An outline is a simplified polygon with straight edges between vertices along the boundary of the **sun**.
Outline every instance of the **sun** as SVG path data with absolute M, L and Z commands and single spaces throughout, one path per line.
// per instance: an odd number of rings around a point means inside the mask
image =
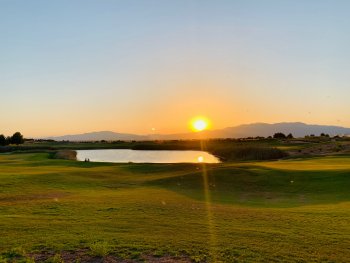
M 202 131 L 206 129 L 207 125 L 207 123 L 203 120 L 196 120 L 193 124 L 194 129 L 198 131 Z
M 196 131 L 202 131 L 206 129 L 207 129 L 209 124 L 207 120 L 203 118 L 197 118 L 199 119 L 194 119 L 191 124 L 193 130 Z

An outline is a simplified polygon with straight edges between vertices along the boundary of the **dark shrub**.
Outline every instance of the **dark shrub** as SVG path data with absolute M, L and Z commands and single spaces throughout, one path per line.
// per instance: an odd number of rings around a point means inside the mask
M 292 134 L 293 133 L 290 133 L 287 135 L 287 139 L 293 139 L 294 138 Z
M 275 133 L 273 137 L 273 138 L 278 139 L 286 139 L 286 135 L 284 133 L 278 132 L 279 133 Z
M 207 149 L 212 153 L 217 156 L 224 161 L 245 160 L 270 160 L 283 158 L 288 156 L 288 154 L 280 149 L 267 146 L 257 145 L 237 145 L 232 147 L 232 144 L 231 147 L 222 147 L 215 149 Z
M 4 135 L 2 133 L 0 136 L 0 146 L 5 146 L 6 144 L 6 139 Z
M 13 144 L 20 145 L 18 144 L 23 144 L 24 142 L 23 136 L 20 132 L 16 132 L 16 134 L 15 132 L 11 138 L 11 143 Z

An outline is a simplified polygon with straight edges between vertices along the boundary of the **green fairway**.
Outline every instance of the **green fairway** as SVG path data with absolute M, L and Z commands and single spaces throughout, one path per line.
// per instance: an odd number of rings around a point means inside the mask
M 46 252 L 59 253 L 66 251 L 85 251 L 90 254 L 94 244 L 101 244 L 107 248 L 109 254 L 138 261 L 145 255 L 152 255 L 156 257 L 173 256 L 183 256 L 194 261 L 249 262 L 348 262 L 350 255 L 350 156 L 320 157 L 269 162 L 241 162 L 210 165 L 190 164 L 124 164 L 90 163 L 50 159 L 48 153 L 29 153 L 25 154 L 0 154 L 0 250 L 3 260 L 11 258 L 11 250 L 21 248 L 30 256 Z

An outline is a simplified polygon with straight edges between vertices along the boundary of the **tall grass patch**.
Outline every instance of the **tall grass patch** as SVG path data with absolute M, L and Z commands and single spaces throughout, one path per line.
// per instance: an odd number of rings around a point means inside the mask
M 248 145 L 240 144 L 232 145 L 233 144 L 225 146 L 226 145 L 221 145 L 217 147 L 209 147 L 209 151 L 220 158 L 220 159 L 224 161 L 245 160 L 271 160 L 283 158 L 289 156 L 286 152 L 280 149 L 273 147 L 261 145 Z

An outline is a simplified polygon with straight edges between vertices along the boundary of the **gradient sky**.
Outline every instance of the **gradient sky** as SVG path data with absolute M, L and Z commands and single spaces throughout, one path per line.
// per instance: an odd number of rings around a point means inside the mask
M 187 0 L 166 1 L 70 0 L 31 0 L 0 0 L 0 133 L 8 135 L 18 130 L 27 137 L 57 135 L 106 130 L 143 134 L 152 133 L 152 127 L 159 133 L 188 132 L 188 120 L 198 115 L 206 116 L 211 120 L 213 129 L 246 123 L 261 122 L 301 121 L 309 123 L 350 126 L 350 1 L 294 0 L 219 1 Z

